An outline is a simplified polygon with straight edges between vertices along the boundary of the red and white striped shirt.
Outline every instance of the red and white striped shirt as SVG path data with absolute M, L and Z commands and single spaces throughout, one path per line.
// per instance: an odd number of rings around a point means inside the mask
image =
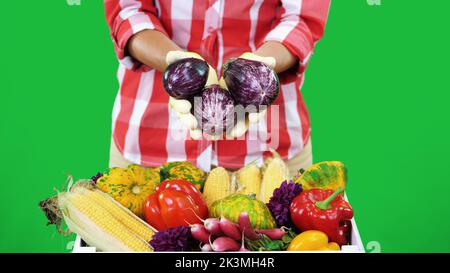
M 120 86 L 113 109 L 113 138 L 119 150 L 128 161 L 147 166 L 156 166 L 169 161 L 187 160 L 208 171 L 211 164 L 231 168 L 238 168 L 250 162 L 261 160 L 269 155 L 268 148 L 275 148 L 284 159 L 289 159 L 298 154 L 309 139 L 311 130 L 309 115 L 300 91 L 306 66 L 313 51 L 315 43 L 322 37 L 327 18 L 331 0 L 104 0 L 106 17 L 120 66 L 117 73 Z M 168 36 L 181 48 L 198 53 L 220 73 L 222 65 L 228 59 L 256 49 L 266 41 L 279 41 L 293 54 L 298 57 L 299 63 L 296 67 L 279 75 L 281 86 L 280 95 L 274 103 L 277 107 L 269 107 L 266 119 L 250 126 L 247 134 L 257 134 L 254 138 L 247 137 L 241 140 L 222 140 L 214 141 L 190 139 L 188 130 L 184 128 L 178 119 L 175 112 L 168 107 L 169 97 L 163 88 L 162 73 L 140 63 L 126 54 L 125 47 L 131 36 L 145 29 L 157 30 Z M 279 120 L 275 122 L 271 121 L 271 112 L 275 108 L 279 114 Z M 278 135 L 277 141 L 271 141 L 270 135 Z

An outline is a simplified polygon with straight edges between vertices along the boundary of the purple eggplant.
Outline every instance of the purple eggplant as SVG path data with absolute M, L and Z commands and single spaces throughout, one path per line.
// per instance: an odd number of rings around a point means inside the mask
M 249 105 L 253 105 L 257 108 L 262 105 L 270 106 L 278 96 L 280 87 L 278 76 L 270 67 L 263 63 L 258 61 L 237 58 L 226 63 L 223 68 L 223 76 L 229 91 L 237 103 L 246 107 Z
M 163 75 L 163 84 L 166 91 L 169 95 L 177 99 L 189 99 L 202 92 L 203 89 L 207 81 L 209 70 L 208 64 L 202 60 L 194 58 L 185 58 L 169 65 L 166 69 Z
M 212 85 L 205 88 L 202 93 L 201 97 L 197 97 L 194 101 L 194 114 L 198 121 L 203 131 L 211 135 L 220 135 L 233 127 L 236 118 L 236 114 L 234 110 L 234 100 L 228 91 L 219 87 L 219 85 Z

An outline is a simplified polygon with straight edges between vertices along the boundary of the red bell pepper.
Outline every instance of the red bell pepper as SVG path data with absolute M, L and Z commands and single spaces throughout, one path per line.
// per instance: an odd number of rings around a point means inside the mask
M 314 189 L 310 190 L 304 191 L 295 197 L 290 206 L 290 210 L 291 218 L 296 226 L 298 228 L 303 231 L 312 230 L 318 230 L 326 233 L 332 242 L 335 242 L 342 246 L 348 243 L 347 235 L 351 227 L 350 225 L 350 221 L 353 217 L 353 210 L 349 203 L 345 201 L 342 195 L 341 196 L 342 189 L 338 189 L 333 194 L 333 190 L 327 190 Z
M 182 226 L 188 226 L 197 223 L 201 223 L 201 220 L 207 217 L 208 211 L 206 204 L 199 190 L 190 182 L 183 180 L 170 180 L 161 183 L 156 189 L 154 193 L 147 198 L 144 209 L 144 217 L 148 224 L 160 231 L 170 228 Z

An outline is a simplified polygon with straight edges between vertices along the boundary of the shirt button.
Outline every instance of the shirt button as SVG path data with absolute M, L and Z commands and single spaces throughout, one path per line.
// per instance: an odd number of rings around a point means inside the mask
M 211 27 L 208 27 L 207 31 L 208 29 L 208 33 L 212 33 L 215 32 L 215 28 Z

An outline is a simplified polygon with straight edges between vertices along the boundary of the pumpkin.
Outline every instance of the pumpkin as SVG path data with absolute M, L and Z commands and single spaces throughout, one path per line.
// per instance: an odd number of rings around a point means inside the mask
M 108 173 L 105 174 L 98 179 L 96 183 L 97 188 L 113 197 L 118 202 L 130 210 L 139 217 L 143 218 L 143 207 L 147 197 L 153 193 L 160 182 L 159 170 L 156 168 L 147 168 L 137 165 L 132 164 L 125 168 L 110 168 Z
M 160 167 L 160 172 L 161 182 L 168 180 L 186 180 L 190 182 L 195 185 L 197 189 L 201 191 L 204 185 L 206 176 L 204 172 L 191 163 L 187 161 L 177 161 L 175 162 L 170 162 L 166 163 Z
M 294 181 L 302 185 L 303 190 L 318 189 L 327 189 L 336 190 L 339 188 L 345 190 L 346 185 L 347 181 L 347 170 L 342 162 L 334 161 L 330 161 L 326 162 L 322 162 L 315 164 L 308 169 Z
M 247 212 L 249 215 L 251 224 L 254 228 L 261 229 L 269 229 L 276 228 L 276 223 L 270 212 L 265 204 L 257 199 L 255 194 L 251 194 L 247 195 L 243 194 L 235 193 L 213 203 L 210 208 L 210 216 L 217 218 L 222 216 L 236 223 L 238 222 L 238 219 L 241 212 Z

